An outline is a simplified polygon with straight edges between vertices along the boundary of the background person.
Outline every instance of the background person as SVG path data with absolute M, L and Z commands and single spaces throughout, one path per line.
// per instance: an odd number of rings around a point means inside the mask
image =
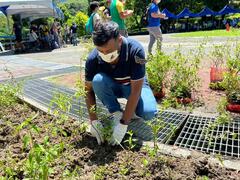
M 122 36 L 127 37 L 128 37 L 128 33 L 127 30 L 124 20 L 125 19 L 131 16 L 132 16 L 133 12 L 132 10 L 124 10 L 124 0 L 112 0 L 110 7 L 111 19 L 119 25 L 119 31 Z
M 160 28 L 161 24 L 160 22 L 160 18 L 165 18 L 166 16 L 165 14 L 161 13 L 159 8 L 158 5 L 161 1 L 162 0 L 152 0 L 152 2 L 149 8 L 148 13 L 149 17 L 148 18 L 148 28 L 147 28 L 149 32 L 150 38 L 149 44 L 148 47 L 148 53 L 151 54 L 152 54 L 152 48 L 154 44 L 156 41 L 157 39 L 157 50 L 161 51 L 162 45 L 162 32 Z
M 13 31 L 15 35 L 16 47 L 15 45 L 16 51 L 25 51 L 25 47 L 22 42 L 22 27 L 20 23 L 16 21 L 15 21 L 13 25 Z

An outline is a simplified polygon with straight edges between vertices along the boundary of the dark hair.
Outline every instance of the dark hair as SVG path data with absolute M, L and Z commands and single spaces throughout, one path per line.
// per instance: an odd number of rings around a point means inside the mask
M 90 10 L 93 12 L 98 6 L 99 8 L 99 2 L 95 1 L 94 1 L 90 3 Z
M 116 39 L 119 35 L 119 27 L 116 23 L 111 21 L 107 22 L 104 22 L 100 21 L 95 27 L 95 28 L 93 32 L 93 41 L 94 45 L 98 46 L 102 46 L 106 44 L 107 42 L 113 38 Z

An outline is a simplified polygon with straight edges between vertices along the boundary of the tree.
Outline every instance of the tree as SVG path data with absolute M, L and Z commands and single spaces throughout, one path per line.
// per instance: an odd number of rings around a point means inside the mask
M 142 26 L 140 20 L 141 22 L 141 19 L 145 12 L 147 6 L 149 5 L 150 1 L 146 0 L 132 0 L 130 1 L 131 0 L 127 1 L 126 5 L 126 9 L 129 9 L 134 10 L 133 16 L 127 19 L 126 21 L 128 28 L 133 29 L 134 29 L 138 28 L 140 32 Z
M 76 14 L 80 11 L 86 14 L 87 14 L 88 10 L 88 0 L 68 0 L 67 2 L 63 3 L 58 3 L 58 5 L 63 12 L 65 17 L 65 21 L 66 21 L 74 16 L 76 16 Z
M 204 0 L 204 4 L 206 4 L 206 6 L 207 6 L 211 9 L 215 11 L 219 11 L 220 10 L 226 5 L 229 3 L 229 0 Z

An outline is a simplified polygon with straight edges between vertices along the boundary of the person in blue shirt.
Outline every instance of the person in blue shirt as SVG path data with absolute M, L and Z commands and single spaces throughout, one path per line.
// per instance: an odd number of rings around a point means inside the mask
M 145 53 L 143 47 L 135 40 L 123 37 L 119 33 L 119 27 L 115 22 L 109 21 L 111 22 L 100 22 L 93 33 L 93 42 L 96 47 L 89 55 L 85 65 L 85 79 L 86 101 L 89 114 L 91 127 L 90 130 L 91 134 L 97 139 L 98 145 L 104 142 L 102 131 L 103 126 L 99 120 L 95 111 L 96 105 L 96 96 L 106 107 L 113 117 L 114 123 L 113 132 L 110 144 L 115 145 L 120 144 L 127 130 L 128 125 L 133 117 L 136 115 L 146 120 L 149 120 L 153 118 L 157 112 L 157 103 L 149 86 L 145 74 Z M 124 98 L 128 100 L 124 111 L 123 108 L 122 110 L 117 98 Z
M 149 17 L 148 18 L 148 28 L 147 28 L 149 32 L 150 38 L 150 39 L 148 47 L 148 53 L 151 54 L 152 54 L 152 48 L 154 44 L 156 41 L 157 39 L 157 49 L 161 51 L 162 41 L 162 32 L 160 28 L 161 24 L 160 23 L 160 18 L 165 18 L 166 16 L 166 15 L 160 12 L 158 5 L 161 1 L 162 0 L 152 0 L 152 2 L 149 8 L 148 13 Z

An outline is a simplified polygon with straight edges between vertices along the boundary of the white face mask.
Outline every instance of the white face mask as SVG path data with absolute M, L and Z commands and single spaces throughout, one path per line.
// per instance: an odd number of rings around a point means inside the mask
M 157 4 L 158 4 L 162 1 L 161 0 L 157 0 L 156 3 Z
M 115 50 L 114 52 L 107 54 L 106 55 L 102 53 L 99 51 L 98 50 L 99 55 L 102 59 L 104 61 L 108 63 L 110 63 L 114 61 L 118 58 L 119 54 L 118 50 Z

